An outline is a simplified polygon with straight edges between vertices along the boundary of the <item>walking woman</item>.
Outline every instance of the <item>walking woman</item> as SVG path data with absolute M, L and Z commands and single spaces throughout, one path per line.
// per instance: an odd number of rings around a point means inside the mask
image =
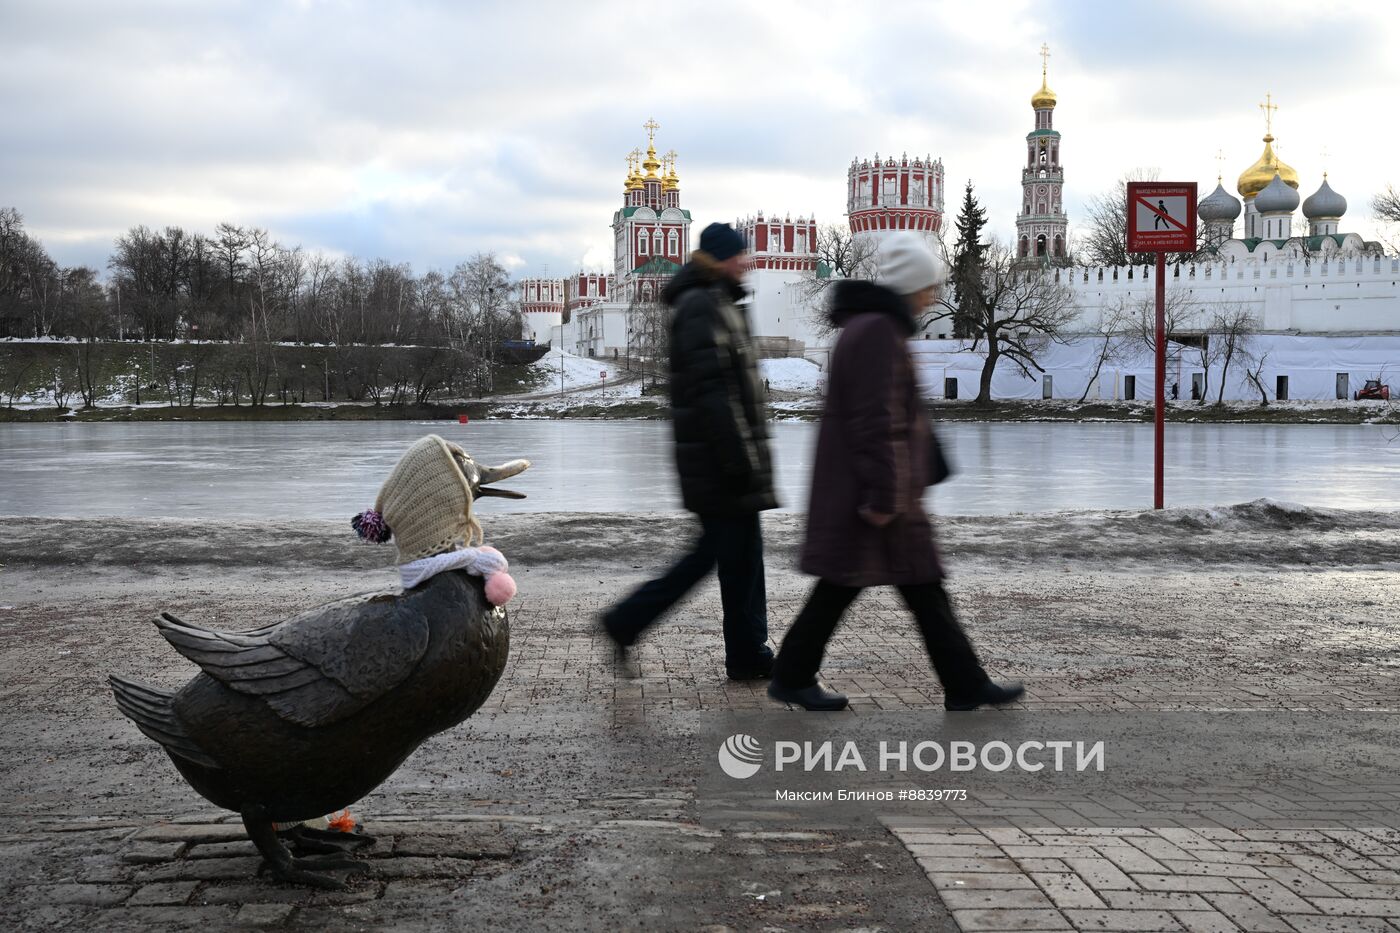
M 773 699 L 815 710 L 840 710 L 848 699 L 819 682 L 816 676 L 827 644 L 846 609 L 865 587 L 895 585 L 915 618 L 944 691 L 946 710 L 963 710 L 1012 702 L 1024 692 L 1020 683 L 1001 686 L 990 681 L 953 612 L 941 582 L 943 574 L 921 497 L 942 467 L 905 341 L 916 332 L 917 315 L 930 305 L 946 276 L 943 265 L 916 233 L 900 233 L 885 241 L 877 257 L 876 282 L 844 281 L 833 286 L 831 321 L 842 331 L 831 356 L 826 402 L 818 440 L 801 570 L 820 579 L 782 643 L 768 692 Z

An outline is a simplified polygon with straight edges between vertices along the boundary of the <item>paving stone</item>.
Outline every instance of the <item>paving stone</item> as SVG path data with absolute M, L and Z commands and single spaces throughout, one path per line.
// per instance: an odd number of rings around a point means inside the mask
M 1130 876 L 1143 890 L 1157 892 L 1182 892 L 1197 893 L 1210 891 L 1219 892 L 1238 892 L 1239 889 L 1231 878 L 1206 875 L 1144 874 Z
M 192 880 L 201 881 L 248 880 L 256 877 L 262 862 L 261 857 L 245 857 L 190 860 L 185 859 L 156 866 L 138 873 L 138 880 L 145 882 Z
M 223 842 L 248 839 L 247 834 L 242 824 L 160 824 L 139 831 L 135 838 L 142 841 L 196 843 L 207 842 Z
M 997 908 L 1003 909 L 1022 908 L 1046 909 L 1053 910 L 1056 905 L 1042 892 L 1032 889 L 997 890 L 987 889 L 960 890 L 956 889 L 939 890 L 939 897 L 950 910 Z
M 94 907 L 107 907 L 121 904 L 132 894 L 132 888 L 118 885 L 106 885 L 66 883 L 58 884 L 27 886 L 21 889 L 25 894 L 40 902 L 89 906 Z
M 928 874 L 938 892 L 947 889 L 990 889 L 999 890 L 1030 889 L 1036 887 L 1030 877 L 1020 873 L 950 873 L 941 872 Z
M 1395 927 L 1382 918 L 1322 916 L 1314 915 L 1283 915 L 1282 919 L 1288 923 L 1299 933 L 1393 933 Z
M 1201 896 L 1243 930 L 1260 933 L 1291 933 L 1289 925 L 1277 917 L 1248 895 L 1210 892 Z
M 1183 927 L 1166 911 L 1107 910 L 1069 909 L 1063 912 L 1077 930 L 1145 931 L 1180 931 Z
M 1272 879 L 1237 879 L 1236 883 L 1241 890 L 1252 896 L 1267 908 L 1276 913 L 1306 914 L 1317 912 L 1314 907 L 1285 886 Z
M 906 844 L 912 854 L 917 858 L 999 858 L 1002 854 L 1002 850 L 994 844 L 972 845 L 920 844 Z
M 1313 898 L 1312 903 L 1321 912 L 1333 915 L 1362 917 L 1367 916 L 1400 918 L 1400 900 L 1390 899 L 1378 899 L 1374 900 L 1347 898 L 1340 899 L 1332 898 Z
M 255 926 L 269 926 L 283 923 L 290 917 L 295 907 L 289 904 L 255 903 L 249 903 L 240 908 L 235 918 L 236 923 Z
M 1077 858 L 1065 860 L 1070 869 L 1086 881 L 1093 890 L 1098 891 L 1110 889 L 1123 890 L 1137 890 L 1137 884 L 1112 863 L 1100 858 Z
M 1226 917 L 1218 912 L 1212 911 L 1173 911 L 1172 915 L 1187 933 L 1236 933 L 1240 929 Z
M 1031 873 L 1030 877 L 1043 889 L 1056 906 L 1062 908 L 1103 908 L 1107 906 L 1104 902 L 1077 874 L 1067 873 Z
M 456 891 L 462 890 L 462 885 L 454 881 L 440 881 L 396 880 L 390 882 L 384 889 L 381 900 L 386 901 L 407 901 L 420 902 L 427 901 L 436 902 L 448 898 Z
M 184 905 L 198 887 L 200 882 L 189 882 L 166 882 L 146 885 L 137 890 L 125 903 L 128 907 L 143 906 Z
M 957 910 L 952 913 L 954 918 L 963 931 L 1011 931 L 1066 930 L 1072 929 L 1064 917 L 1056 910 L 994 909 L 979 909 Z
M 969 872 L 1021 873 L 1021 870 L 1013 860 L 1002 858 L 920 858 L 916 860 L 926 873 Z
M 1266 866 L 1260 869 L 1263 874 L 1282 884 L 1294 893 L 1304 897 L 1335 897 L 1349 895 L 1341 888 L 1349 886 L 1349 883 L 1341 882 L 1334 885 L 1322 882 L 1311 874 L 1298 868 Z
M 198 903 L 214 905 L 263 904 L 296 904 L 309 902 L 316 889 L 306 887 L 275 884 L 271 880 L 258 883 L 212 885 L 206 887 L 197 898 Z
M 257 850 L 251 840 L 234 841 L 195 844 L 185 853 L 185 857 L 190 859 L 221 858 L 258 856 Z
M 1208 910 L 1212 907 L 1197 894 L 1178 892 L 1162 892 L 1118 891 L 1108 890 L 1101 893 L 1103 898 L 1112 909 L 1163 911 L 1188 910 Z
M 144 841 L 135 843 L 121 853 L 121 861 L 131 864 L 156 864 L 172 861 L 180 857 L 188 844 L 181 842 L 148 842 Z

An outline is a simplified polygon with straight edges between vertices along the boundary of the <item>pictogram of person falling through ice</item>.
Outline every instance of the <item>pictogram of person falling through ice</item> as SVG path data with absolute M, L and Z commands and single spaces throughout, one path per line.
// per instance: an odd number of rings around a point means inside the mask
M 1158 205 L 1158 212 L 1154 216 L 1154 230 L 1159 229 L 1159 225 L 1170 229 L 1168 222 L 1169 213 L 1166 208 L 1163 200 L 1159 198 Z

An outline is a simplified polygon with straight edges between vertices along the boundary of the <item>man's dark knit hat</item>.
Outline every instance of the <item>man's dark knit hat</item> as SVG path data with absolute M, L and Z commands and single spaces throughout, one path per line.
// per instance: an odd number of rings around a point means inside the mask
M 746 248 L 742 236 L 729 225 L 721 223 L 712 223 L 702 231 L 699 242 L 699 249 L 719 261 L 725 261 L 739 254 Z

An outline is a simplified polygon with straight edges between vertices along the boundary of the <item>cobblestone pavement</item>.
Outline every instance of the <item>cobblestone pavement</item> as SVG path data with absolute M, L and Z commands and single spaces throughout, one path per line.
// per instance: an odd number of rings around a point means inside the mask
M 995 822 L 949 811 L 938 818 L 800 830 L 756 815 L 749 825 L 702 826 L 694 812 L 696 720 L 722 712 L 796 715 L 767 701 L 762 686 L 723 679 L 716 586 L 710 581 L 639 649 L 640 679 L 619 679 L 593 623 L 595 613 L 663 563 L 691 530 L 686 522 L 611 520 L 603 541 L 613 556 L 560 554 L 548 535 L 580 533 L 571 523 L 545 524 L 507 547 L 522 593 L 511 606 L 512 660 L 486 707 L 462 727 L 427 743 L 390 781 L 354 809 L 380 838 L 347 893 L 309 892 L 263 879 L 240 829 L 181 783 L 161 751 L 117 714 L 103 680 L 110 671 L 174 687 L 193 672 L 147 624 L 157 609 L 235 631 L 393 579 L 367 556 L 341 562 L 338 528 L 280 548 L 233 530 L 208 531 L 210 553 L 174 562 L 163 549 L 203 531 L 196 526 L 17 525 L 0 556 L 0 697 L 6 704 L 0 755 L 0 909 L 22 926 L 98 929 L 451 929 L 487 918 L 500 929 L 966 929 L 1400 931 L 1400 840 L 1392 830 L 1349 819 L 1307 827 L 1269 801 L 1185 827 L 1141 801 L 1086 801 Z M 1026 710 L 1396 710 L 1400 696 L 1400 595 L 1393 571 L 1329 557 L 1305 566 L 1290 532 L 1277 532 L 1290 561 L 1152 567 L 1025 547 L 1017 558 L 976 550 L 972 531 L 959 533 L 972 558 L 953 553 L 950 591 L 991 673 L 1027 681 Z M 941 712 L 942 697 L 911 622 L 893 591 L 865 594 L 830 647 L 826 679 L 851 695 L 857 717 L 889 710 Z M 770 550 L 770 618 L 779 637 L 808 590 L 780 539 Z M 1251 554 L 1271 546 L 1251 531 Z

